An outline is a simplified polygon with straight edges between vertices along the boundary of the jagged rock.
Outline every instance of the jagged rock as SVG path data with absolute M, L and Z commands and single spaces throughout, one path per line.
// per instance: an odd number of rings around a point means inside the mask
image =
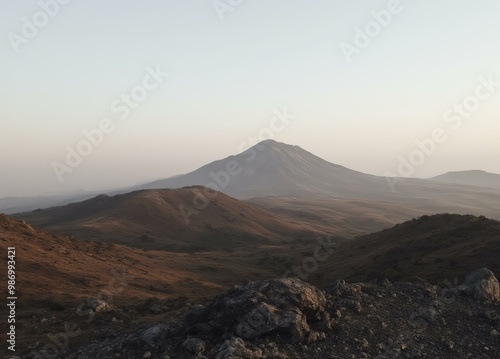
M 334 297 L 348 297 L 357 295 L 361 293 L 362 289 L 361 285 L 359 284 L 354 284 L 346 283 L 345 280 L 338 280 L 333 283 L 333 284 L 326 292 L 330 295 Z
M 340 281 L 325 293 L 294 278 L 247 283 L 233 288 L 204 306 L 191 306 L 183 320 L 168 318 L 168 322 L 145 328 L 143 323 L 131 328 L 117 329 L 114 322 L 108 334 L 99 337 L 99 341 L 87 344 L 70 353 L 61 352 L 58 357 L 48 351 L 53 347 L 40 345 L 27 359 L 40 359 L 49 355 L 57 359 L 138 359 L 148 357 L 152 359 L 327 359 L 440 358 L 445 359 L 468 358 L 497 359 L 500 336 L 499 302 L 477 301 L 458 295 L 458 289 L 453 290 L 454 297 L 442 295 L 436 298 L 428 295 L 430 286 L 425 283 L 382 282 L 350 284 Z
M 120 357 L 124 359 L 134 359 L 142 357 L 143 355 L 147 355 L 148 351 L 154 358 L 159 352 L 163 352 L 167 341 L 176 331 L 175 329 L 165 324 L 158 324 L 139 331 L 134 335 L 127 338 L 121 343 L 119 351 L 121 352 Z
M 140 336 L 141 341 L 150 346 L 150 347 L 154 347 L 156 343 L 157 343 L 170 332 L 170 327 L 169 329 L 166 325 L 160 324 L 152 327 L 143 332 Z
M 203 340 L 196 338 L 189 338 L 183 343 L 182 347 L 190 353 L 194 355 L 200 355 L 204 353 L 206 349 L 206 344 Z
M 311 330 L 311 325 L 319 324 L 323 320 L 330 318 L 325 315 L 326 299 L 323 292 L 316 288 L 297 279 L 288 278 L 263 281 L 248 282 L 242 286 L 237 286 L 225 293 L 215 298 L 202 313 L 198 313 L 196 321 L 191 320 L 193 326 L 204 322 L 208 323 L 214 331 L 235 335 L 245 339 L 252 339 L 276 332 L 288 333 L 296 340 L 303 342 Z
M 189 327 L 197 323 L 199 323 L 202 317 L 206 310 L 206 307 L 200 304 L 198 304 L 189 308 L 185 315 L 184 320 L 184 325 Z
M 261 349 L 254 349 L 254 350 L 247 348 L 246 343 L 240 338 L 233 338 L 225 342 L 221 347 L 215 359 L 259 359 L 263 358 L 263 354 Z
M 464 283 L 458 287 L 459 291 L 463 293 L 476 299 L 481 299 L 488 300 L 494 302 L 500 302 L 500 285 L 497 279 L 491 271 L 485 268 L 481 268 L 467 275 Z

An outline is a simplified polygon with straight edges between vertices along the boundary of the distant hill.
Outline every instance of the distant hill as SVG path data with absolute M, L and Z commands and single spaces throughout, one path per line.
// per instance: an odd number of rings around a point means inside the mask
M 500 175 L 479 170 L 471 170 L 469 171 L 465 171 L 449 172 L 445 174 L 431 178 L 431 180 L 450 183 L 482 187 L 487 187 L 496 189 L 500 190 Z
M 441 214 L 430 216 L 424 216 L 376 233 L 362 236 L 341 245 L 321 268 L 316 280 L 325 285 L 336 279 L 343 278 L 350 281 L 369 281 L 374 279 L 411 280 L 420 277 L 434 282 L 447 280 L 451 282 L 458 276 L 480 267 L 489 267 L 498 277 L 500 269 L 500 222 L 486 218 L 467 215 Z
M 130 245 L 135 247 L 184 251 L 208 250 L 215 248 L 228 248 L 258 244 L 292 243 L 297 240 L 310 240 L 323 233 L 324 228 L 297 221 L 292 221 L 287 217 L 273 213 L 251 203 L 245 203 L 223 194 L 197 186 L 174 190 L 144 190 L 110 197 L 105 195 L 101 195 L 89 200 L 58 207 L 15 215 L 34 225 L 60 233 L 87 239 Z M 192 201 L 197 201 L 202 205 L 206 200 L 206 207 L 197 207 Z

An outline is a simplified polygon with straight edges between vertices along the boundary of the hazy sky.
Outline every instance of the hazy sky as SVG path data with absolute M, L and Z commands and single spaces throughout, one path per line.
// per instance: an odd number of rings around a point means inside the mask
M 428 177 L 452 170 L 479 169 L 500 173 L 500 83 L 500 56 L 499 0 L 396 1 L 354 0 L 219 0 L 147 0 L 74 0 L 54 6 L 55 0 L 1 1 L 0 28 L 4 40 L 0 43 L 0 197 L 45 194 L 71 190 L 115 188 L 188 172 L 210 161 L 237 153 L 242 143 L 270 125 L 275 110 L 285 109 L 297 117 L 274 138 L 279 141 L 298 145 L 334 163 L 371 174 L 397 173 L 400 163 L 418 148 L 414 140 L 430 138 L 435 128 L 442 128 L 441 141 L 414 169 L 413 176 Z M 85 138 L 83 131 L 98 128 L 105 118 L 113 130 L 97 139 L 98 146 L 80 149 L 91 151 L 60 183 L 52 167 L 55 161 L 66 166 L 67 147 L 75 149 Z M 158 86 L 149 74 L 157 68 L 170 76 L 156 75 L 162 82 Z M 137 101 L 122 102 L 121 96 L 134 91 Z M 456 112 L 465 101 L 469 109 Z M 126 116 L 125 102 L 131 114 Z M 352 56 L 344 56 L 347 48 Z

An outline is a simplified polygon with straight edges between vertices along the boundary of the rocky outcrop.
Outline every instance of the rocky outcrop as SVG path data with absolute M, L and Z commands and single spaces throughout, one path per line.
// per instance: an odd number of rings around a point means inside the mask
M 481 299 L 490 301 L 495 302 L 500 302 L 500 286 L 499 282 L 493 273 L 489 270 L 485 268 L 481 268 L 467 275 L 464 283 L 458 288 L 460 292 L 473 297 L 476 299 Z
M 481 269 L 470 274 L 459 290 L 445 283 L 445 287 L 434 286 L 424 281 L 417 283 L 393 283 L 387 280 L 377 283 L 348 283 L 340 279 L 324 291 L 296 279 L 279 279 L 249 282 L 233 288 L 204 305 L 194 305 L 186 312 L 183 320 L 144 327 L 125 333 L 110 333 L 108 337 L 84 347 L 64 357 L 70 359 L 98 358 L 103 359 L 135 359 L 142 358 L 165 359 L 284 359 L 355 358 L 373 359 L 408 358 L 497 358 L 500 350 L 500 303 L 491 301 L 496 297 L 498 281 L 489 270 Z M 478 298 L 474 301 L 459 292 Z
M 259 359 L 263 358 L 263 353 L 262 349 L 252 349 L 247 347 L 245 342 L 240 338 L 233 338 L 225 342 L 221 347 L 215 359 L 238 359 L 242 358 L 251 359 Z
M 324 293 L 318 289 L 297 279 L 288 278 L 262 281 L 249 282 L 244 285 L 235 287 L 229 291 L 217 297 L 205 309 L 196 308 L 196 314 L 191 316 L 191 329 L 195 331 L 201 326 L 207 328 L 214 333 L 221 333 L 233 335 L 246 339 L 253 339 L 272 334 L 281 333 L 290 335 L 295 341 L 302 342 L 308 341 L 316 327 L 320 327 L 322 323 L 329 321 L 330 317 L 326 311 L 326 299 Z

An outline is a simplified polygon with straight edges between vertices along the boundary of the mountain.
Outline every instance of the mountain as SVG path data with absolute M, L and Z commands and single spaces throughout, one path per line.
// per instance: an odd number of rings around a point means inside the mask
M 224 246 L 234 247 L 253 243 L 273 243 L 314 237 L 321 233 L 349 237 L 370 233 L 425 214 L 450 213 L 481 215 L 500 220 L 500 190 L 410 178 L 389 179 L 361 173 L 326 161 L 298 147 L 267 140 L 240 154 L 213 162 L 191 173 L 141 186 L 130 193 L 123 193 L 110 197 L 103 195 L 83 202 L 16 215 L 34 225 L 68 235 L 147 248 L 188 251 Z M 212 201 L 202 194 L 208 190 L 200 184 L 220 190 Z M 196 205 L 203 208 L 207 203 L 210 207 L 205 210 L 197 210 Z M 389 186 L 398 181 L 394 192 Z M 241 199 L 230 198 L 228 193 Z
M 289 196 L 326 195 L 334 197 L 359 196 L 366 192 L 365 188 L 375 185 L 380 185 L 380 178 L 351 170 L 342 166 L 330 163 L 306 151 L 299 147 L 277 142 L 273 140 L 266 140 L 240 154 L 210 163 L 190 173 L 141 185 L 140 189 L 169 188 L 179 188 L 187 186 L 201 185 L 221 191 L 231 196 L 242 198 L 258 196 L 277 195 Z
M 431 216 L 423 216 L 376 233 L 365 235 L 341 244 L 331 256 L 318 273 L 318 282 L 325 285 L 336 279 L 343 278 L 352 282 L 387 278 L 394 280 L 410 281 L 418 277 L 435 282 L 452 281 L 456 278 L 479 267 L 489 267 L 498 277 L 500 273 L 500 222 L 482 217 L 467 215 L 439 214 Z
M 485 215 L 492 218 L 500 219 L 500 190 L 412 178 L 387 178 L 361 173 L 326 161 L 297 146 L 288 145 L 271 140 L 262 142 L 240 154 L 210 163 L 190 173 L 142 185 L 134 189 L 181 188 L 185 186 L 202 185 L 219 190 L 233 197 L 246 199 L 256 197 L 296 197 L 301 201 L 322 198 L 351 199 L 373 202 L 379 202 L 399 205 L 408 208 L 403 212 L 418 211 L 428 214 L 447 212 L 464 214 Z
M 496 189 L 500 189 L 500 175 L 491 173 L 485 171 L 477 170 L 473 170 L 469 171 L 465 171 L 449 172 L 442 175 L 431 178 L 431 180 L 442 182 L 465 185 L 481 187 L 487 187 Z
M 330 227 L 289 220 L 286 216 L 273 213 L 251 203 L 245 203 L 218 192 L 206 188 L 194 186 L 194 187 L 172 190 L 142 190 L 114 196 L 101 195 L 89 200 L 68 205 L 20 214 L 14 217 L 23 219 L 33 225 L 59 233 L 76 236 L 82 238 L 129 245 L 135 247 L 184 251 L 206 250 L 216 248 L 228 248 L 261 244 L 289 243 L 301 239 L 312 239 L 324 233 Z
M 375 201 L 407 208 L 403 214 L 416 211 L 426 214 L 445 212 L 480 215 L 500 219 L 500 188 L 475 187 L 468 185 L 431 180 L 408 178 L 387 178 L 362 173 L 328 162 L 297 146 L 288 145 L 267 139 L 242 153 L 208 164 L 190 173 L 129 188 L 106 192 L 110 195 L 121 194 L 143 189 L 178 189 L 190 186 L 206 186 L 240 199 L 259 197 L 297 197 L 300 201 L 332 198 L 368 201 L 368 207 Z M 90 198 L 86 192 L 85 197 L 43 200 L 38 199 L 0 199 L 0 209 L 7 213 L 20 212 L 59 205 Z M 403 219 L 412 218 L 407 216 Z M 33 204 L 28 203 L 33 200 Z

